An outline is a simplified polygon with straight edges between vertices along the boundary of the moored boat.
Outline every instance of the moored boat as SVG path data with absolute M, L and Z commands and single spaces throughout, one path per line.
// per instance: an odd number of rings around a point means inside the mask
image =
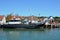
M 22 22 L 21 21 L 20 19 L 14 19 L 12 20 L 11 20 L 7 23 L 2 25 L 2 27 L 7 28 L 29 28 L 27 29 L 32 28 L 38 28 L 44 25 L 45 24 L 39 23 L 35 23 L 29 22 L 26 20 Z

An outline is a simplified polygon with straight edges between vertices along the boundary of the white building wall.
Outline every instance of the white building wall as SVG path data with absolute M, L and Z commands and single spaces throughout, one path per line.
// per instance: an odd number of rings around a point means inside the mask
M 6 22 L 6 18 L 4 17 L 0 22 L 0 24 L 5 24 Z

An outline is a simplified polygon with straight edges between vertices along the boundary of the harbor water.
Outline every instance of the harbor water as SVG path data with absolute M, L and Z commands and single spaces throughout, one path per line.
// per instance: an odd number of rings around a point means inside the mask
M 52 29 L 44 28 L 46 29 L 0 29 L 0 40 L 60 40 L 60 28 L 56 28 Z

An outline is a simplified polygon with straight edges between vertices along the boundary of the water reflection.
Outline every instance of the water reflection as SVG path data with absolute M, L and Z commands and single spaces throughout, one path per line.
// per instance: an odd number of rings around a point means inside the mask
M 0 40 L 60 40 L 60 35 L 59 37 L 60 33 L 60 29 L 55 28 L 57 29 L 49 29 L 45 28 L 47 29 L 31 29 L 19 30 L 11 30 L 13 29 L 7 30 L 0 30 Z

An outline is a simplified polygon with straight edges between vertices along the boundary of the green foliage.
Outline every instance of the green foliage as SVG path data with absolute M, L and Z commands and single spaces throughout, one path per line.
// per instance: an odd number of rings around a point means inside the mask
M 54 18 L 60 18 L 60 17 L 55 16 Z
M 6 22 L 10 21 L 9 20 L 9 17 L 13 16 L 11 15 L 13 14 L 8 14 L 6 18 Z
M 43 16 L 40 17 L 36 17 L 39 19 L 40 18 L 47 18 Z
M 55 22 L 60 22 L 60 17 L 54 17 Z

